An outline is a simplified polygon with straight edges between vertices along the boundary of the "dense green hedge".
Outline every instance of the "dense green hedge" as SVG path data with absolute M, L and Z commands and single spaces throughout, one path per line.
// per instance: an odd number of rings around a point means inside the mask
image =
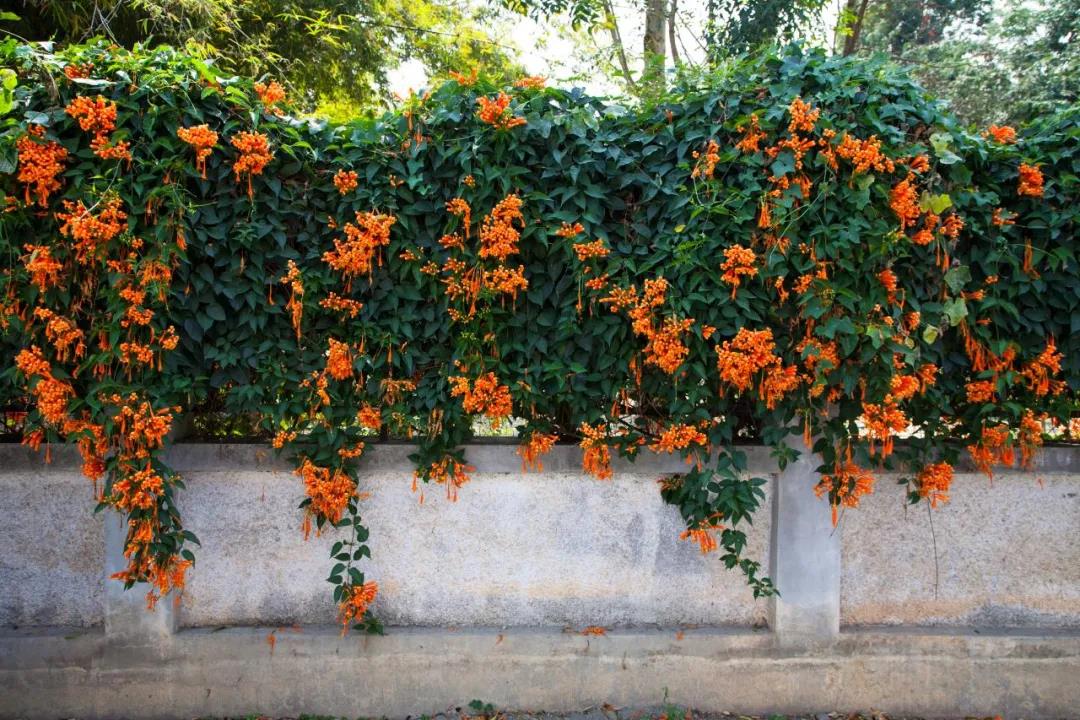
M 1075 253 L 1080 161 L 1080 112 L 1075 107 L 1019 131 L 1016 142 L 963 127 L 899 71 L 880 60 L 830 58 L 796 47 L 735 62 L 716 74 L 681 81 L 662 101 L 644 108 L 622 108 L 573 90 L 451 81 L 376 121 L 333 127 L 261 102 L 248 80 L 220 77 L 209 64 L 165 49 L 125 51 L 98 45 L 52 52 L 7 42 L 0 54 L 19 79 L 0 129 L 0 168 L 9 200 L 0 228 L 5 357 L 34 345 L 48 349 L 44 306 L 83 329 L 90 350 L 81 359 L 49 354 L 53 379 L 72 387 L 63 415 L 84 421 L 65 434 L 97 450 L 108 469 L 103 500 L 153 524 L 154 541 L 132 553 L 147 560 L 125 579 L 159 581 L 188 539 L 170 502 L 175 478 L 154 459 L 164 485 L 154 509 L 125 506 L 114 485 L 137 470 L 112 395 L 133 393 L 154 408 L 210 409 L 251 418 L 296 457 L 308 489 L 307 515 L 353 529 L 335 549 L 337 595 L 359 619 L 373 593 L 354 563 L 368 553 L 354 487 L 364 464 L 351 449 L 377 431 L 416 437 L 419 478 L 455 486 L 455 467 L 476 415 L 503 416 L 508 392 L 521 437 L 540 450 L 548 437 L 582 440 L 592 469 L 603 473 L 605 447 L 631 454 L 644 443 L 695 457 L 707 447 L 721 452 L 663 485 L 705 551 L 715 531 L 729 566 L 740 565 L 759 593 L 772 592 L 754 560 L 743 557 L 742 526 L 761 500 L 760 480 L 743 478 L 737 434 L 755 434 L 780 448 L 791 425 L 816 437 L 825 460 L 821 492 L 837 507 L 856 505 L 874 466 L 893 462 L 878 447 L 902 427 L 867 438 L 866 421 L 891 403 L 920 431 L 895 454 L 916 470 L 907 481 L 911 500 L 943 500 L 951 475 L 932 459 L 954 460 L 966 445 L 1030 453 L 1034 423 L 1067 418 L 1080 378 L 1080 284 Z M 359 212 L 395 217 L 371 271 L 349 281 L 323 259 Z M 96 216 L 114 197 L 128 215 L 121 231 L 102 240 L 89 263 L 73 258 L 71 229 L 62 234 L 62 200 L 81 201 Z M 66 148 L 61 184 L 44 204 L 27 200 L 16 143 L 21 140 Z M 446 296 L 447 256 L 483 272 L 523 270 L 528 287 L 514 296 L 486 286 L 467 302 Z M 477 252 L 481 220 L 510 195 L 520 198 L 522 219 L 501 223 L 521 236 L 506 260 Z M 770 331 L 775 355 L 750 361 L 750 385 L 740 385 L 718 362 L 718 347 L 739 351 L 738 330 Z M 149 325 L 122 324 L 133 304 L 118 293 L 154 261 L 171 267 L 171 280 L 146 285 Z M 115 125 L 98 145 L 65 108 L 79 95 L 117 107 Z M 244 131 L 265 135 L 273 158 L 260 175 L 237 175 L 235 139 Z M 661 302 L 612 312 L 608 293 L 662 279 L 668 283 Z M 120 341 L 158 342 L 171 324 L 179 344 L 150 363 L 121 362 Z M 202 175 L 178 130 L 204 124 L 219 136 Z M 879 168 L 859 171 L 842 155 L 830 166 L 845 133 L 869 148 L 880 139 Z M 478 117 L 478 101 L 503 91 L 513 100 L 501 117 L 524 119 L 500 130 Z M 50 248 L 63 267 L 41 287 L 30 280 L 30 245 Z M 459 196 L 471 207 L 473 224 L 463 248 L 445 248 L 439 238 L 465 229 L 446 204 Z M 4 402 L 18 404 L 44 375 L 5 370 Z M 897 220 L 896 190 L 909 176 L 920 204 L 910 229 Z M 319 305 L 332 292 L 364 303 L 355 317 Z M 1018 194 L 1022 163 L 1046 178 L 1038 193 Z M 752 251 L 737 287 L 728 273 L 733 245 Z M 677 345 L 670 366 L 650 364 L 656 338 Z M 598 240 L 610 253 L 579 260 L 573 245 Z M 912 240 L 932 212 L 941 219 L 926 246 Z M 28 424 L 55 432 L 63 423 L 42 420 L 40 392 Z M 737 146 L 752 133 L 752 115 L 763 131 L 759 149 Z M 357 174 L 357 187 L 339 193 L 334 176 Z M 800 101 L 821 113 L 799 126 Z M 898 281 L 891 298 L 880 276 L 887 269 Z M 839 362 L 814 362 L 831 342 Z M 576 238 L 558 235 L 563 223 L 583 226 Z M 791 140 L 809 143 L 802 168 Z M 294 325 L 290 297 L 303 306 L 299 330 Z M 608 287 L 590 290 L 586 281 L 607 274 Z M 143 454 L 156 458 L 156 441 L 143 438 Z M 494 372 L 490 397 L 475 384 Z M 980 436 L 988 428 L 1004 428 L 1008 439 Z M 377 409 L 377 421 L 355 417 L 360 408 Z M 282 282 L 294 262 L 298 288 Z M 967 385 L 990 382 L 984 399 Z M 897 392 L 905 377 L 919 387 Z M 45 131 L 25 140 L 31 124 Z

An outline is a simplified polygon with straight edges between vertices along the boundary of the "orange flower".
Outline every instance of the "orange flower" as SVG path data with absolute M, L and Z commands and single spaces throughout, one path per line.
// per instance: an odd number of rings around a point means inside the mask
M 301 335 L 301 325 L 303 310 L 303 301 L 304 289 L 299 268 L 293 260 L 289 260 L 287 266 L 288 270 L 286 274 L 280 278 L 279 282 L 289 284 L 291 291 L 291 296 L 286 306 L 289 311 L 298 342 Z
M 684 450 L 692 444 L 703 446 L 708 442 L 706 435 L 692 425 L 685 425 L 675 424 L 664 429 L 660 436 L 649 448 L 656 452 L 672 453 L 676 450 Z
M 354 480 L 346 473 L 340 469 L 331 469 L 317 466 L 305 457 L 300 466 L 294 473 L 303 479 L 307 496 L 312 500 L 307 510 L 317 517 L 322 517 L 333 523 L 337 523 L 341 518 L 349 502 L 355 495 L 356 485 Z
M 716 166 L 720 159 L 719 150 L 719 145 L 715 140 L 710 139 L 703 154 L 695 151 L 692 156 L 697 159 L 695 166 L 692 171 L 691 178 L 697 178 L 707 179 L 713 177 Z
M 928 499 L 932 508 L 936 508 L 939 503 L 946 503 L 950 499 L 948 494 L 953 478 L 953 468 L 948 462 L 941 462 L 925 466 L 917 475 L 917 490 L 919 497 Z
M 508 255 L 517 253 L 520 234 L 514 226 L 515 222 L 524 226 L 524 218 L 521 212 L 522 200 L 518 195 L 510 194 L 500 201 L 484 219 L 480 231 L 480 248 L 478 254 L 480 258 L 493 258 L 503 263 Z
M 1016 142 L 1017 136 L 1015 129 L 1009 126 L 999 126 L 991 124 L 987 129 L 984 135 L 991 137 L 997 142 L 1001 144 L 1012 144 Z
M 241 153 L 233 165 L 236 182 L 240 181 L 241 177 L 246 174 L 248 183 L 248 190 L 249 198 L 253 198 L 252 176 L 261 175 L 265 167 L 273 158 L 273 154 L 270 150 L 267 136 L 261 133 L 251 132 L 241 132 L 229 142 Z
M 463 408 L 467 413 L 482 414 L 492 421 L 493 427 L 497 427 L 512 414 L 512 400 L 508 387 L 499 383 L 498 379 L 494 372 L 489 372 L 477 378 L 471 385 L 468 378 L 460 376 L 449 377 L 452 397 L 462 397 Z
M 860 498 L 865 495 L 872 493 L 875 479 L 871 472 L 855 464 L 851 459 L 849 451 L 846 461 L 842 463 L 836 462 L 832 473 L 823 475 L 814 490 L 818 497 L 829 496 L 832 512 L 832 523 L 835 528 L 838 522 L 838 508 L 842 505 L 846 507 L 858 507 Z
M 896 401 L 902 401 L 911 398 L 918 392 L 922 386 L 919 378 L 914 375 L 894 375 L 890 382 L 890 394 Z
M 1056 395 L 1064 389 L 1064 383 L 1054 381 L 1050 378 L 1060 373 L 1063 354 L 1057 351 L 1056 344 L 1053 338 L 1049 338 L 1043 351 L 1030 363 L 1022 369 L 1020 373 L 1030 388 L 1039 398 L 1051 393 Z
M 890 269 L 886 269 L 878 273 L 877 277 L 882 286 L 884 287 L 887 293 L 887 299 L 890 304 L 898 304 L 897 293 L 898 288 L 896 275 Z
M 890 206 L 900 221 L 901 231 L 916 223 L 921 214 L 918 196 L 913 181 L 915 176 L 909 172 L 907 178 L 894 186 L 890 192 Z
M 907 417 L 897 406 L 893 399 L 888 398 L 881 404 L 863 403 L 863 414 L 861 419 L 871 439 L 871 454 L 873 454 L 873 440 L 882 440 L 882 460 L 892 453 L 894 434 L 906 430 L 910 423 Z
M 993 478 L 992 465 L 997 464 L 1011 466 L 1014 461 L 1014 455 L 1010 433 L 1006 425 L 1000 424 L 993 427 L 983 428 L 979 441 L 975 444 L 967 446 L 975 468 L 984 473 L 991 479 Z
M 97 259 L 105 246 L 127 228 L 127 215 L 122 209 L 122 200 L 118 197 L 113 197 L 101 202 L 101 212 L 96 216 L 92 215 L 87 207 L 80 201 L 74 203 L 65 200 L 63 204 L 66 212 L 56 212 L 56 218 L 61 221 L 60 234 L 73 239 L 76 259 L 80 264 L 87 264 Z
M 557 237 L 566 238 L 572 238 L 584 232 L 585 228 L 581 223 L 575 223 L 572 225 L 563 221 L 559 230 L 555 233 Z
M 522 459 L 522 468 L 523 472 L 530 469 L 534 471 L 543 471 L 543 464 L 540 458 L 552 449 L 557 439 L 557 435 L 532 432 L 525 443 L 519 446 L 516 452 Z
M 55 141 L 43 142 L 44 128 L 36 125 L 30 125 L 26 133 L 15 142 L 18 155 L 18 181 L 25 185 L 25 201 L 28 206 L 31 202 L 31 195 L 35 196 L 39 206 L 46 207 L 50 195 L 61 188 L 61 183 L 58 177 L 64 170 L 64 164 L 68 156 L 67 150 Z
M 390 241 L 390 229 L 397 219 L 391 215 L 357 212 L 355 224 L 347 222 L 343 229 L 347 238 L 334 240 L 334 249 L 324 253 L 322 259 L 332 268 L 340 272 L 346 281 L 346 289 L 350 288 L 352 278 L 359 275 L 371 273 L 378 248 L 387 246 Z
M 1044 193 L 1044 178 L 1041 172 L 1037 166 L 1029 165 L 1025 163 L 1021 163 L 1018 170 L 1019 174 L 1018 195 L 1023 196 L 1042 197 Z
M 358 187 L 358 174 L 354 171 L 346 171 L 340 168 L 335 174 L 332 181 L 342 197 Z
M 343 626 L 343 634 L 347 631 L 349 624 L 362 619 L 377 596 L 378 592 L 378 586 L 376 582 L 370 581 L 359 585 L 350 585 L 345 587 L 344 597 L 339 606 L 339 619 Z
M 1036 416 L 1032 409 L 1027 409 L 1022 418 L 1018 434 L 1018 443 L 1020 447 L 1020 466 L 1025 469 L 1029 469 L 1036 450 L 1043 445 L 1043 423 L 1046 417 L 1046 413 Z
M 777 364 L 768 369 L 759 387 L 759 395 L 769 410 L 775 409 L 784 396 L 798 388 L 801 382 L 797 366 L 782 367 Z
M 296 439 L 297 435 L 296 431 L 286 431 L 282 430 L 275 434 L 271 444 L 276 449 L 280 449 L 284 447 L 284 445 Z
M 578 428 L 582 438 L 580 445 L 583 450 L 583 470 L 600 480 L 609 480 L 612 475 L 610 451 L 606 441 L 607 437 L 606 429 L 602 425 L 592 426 L 582 422 Z
M 584 262 L 592 258 L 597 258 L 609 256 L 610 250 L 605 246 L 603 241 L 598 239 L 590 243 L 577 243 L 573 245 L 573 249 L 579 261 Z
M 724 529 L 724 526 L 718 522 L 718 516 L 714 516 L 695 527 L 688 528 L 681 533 L 679 537 L 680 540 L 689 540 L 698 544 L 702 554 L 704 555 L 716 550 L 719 546 L 715 535 Z
M 329 338 L 329 348 L 327 352 L 327 358 L 326 371 L 336 380 L 345 380 L 353 376 L 353 357 L 349 345 L 338 341 L 333 338 Z
M 731 296 L 733 299 L 743 277 L 751 278 L 757 275 L 756 258 L 754 251 L 739 244 L 736 244 L 724 250 L 725 259 L 721 266 L 723 271 L 722 280 L 732 286 Z
M 967 401 L 974 404 L 991 403 L 993 399 L 996 388 L 996 383 L 988 380 L 970 382 L 965 385 L 967 397 Z
M 464 199 L 457 197 L 446 203 L 446 208 L 449 213 L 456 216 L 461 217 L 465 233 L 465 237 L 469 238 L 471 223 L 471 209 L 468 203 Z M 455 236 L 444 236 L 444 238 L 449 237 L 457 237 Z
M 546 84 L 546 78 L 539 76 L 528 76 L 518 79 L 513 83 L 514 87 L 524 89 L 543 89 Z
M 779 364 L 780 360 L 773 353 L 775 347 L 771 328 L 758 331 L 750 331 L 744 327 L 739 329 L 734 339 L 725 341 L 716 348 L 717 358 L 717 366 L 722 381 L 731 385 L 739 392 L 745 392 L 753 383 L 753 375 L 760 370 Z
M 836 148 L 836 154 L 842 158 L 851 162 L 853 166 L 853 175 L 873 170 L 877 172 L 892 172 L 896 169 L 893 161 L 883 155 L 881 151 L 881 141 L 874 135 L 864 141 L 844 133 L 839 144 Z M 921 171 L 922 166 L 919 162 L 911 164 L 912 170 Z M 921 157 L 924 162 L 925 157 Z
M 121 142 L 114 145 L 110 144 L 108 136 L 115 128 L 115 122 L 117 115 L 117 105 L 99 95 L 95 100 L 85 97 L 75 97 L 65 109 L 66 113 L 78 120 L 80 126 L 83 130 L 93 134 L 91 149 L 100 157 L 107 159 L 130 159 L 129 146 L 127 142 Z
M 493 126 L 496 130 L 507 130 L 526 124 L 525 118 L 514 116 L 509 108 L 511 97 L 501 91 L 498 96 L 493 100 L 484 96 L 478 97 L 477 102 L 480 106 L 477 115 L 481 121 Z
M 456 71 L 449 71 L 450 77 L 456 81 L 461 87 L 470 87 L 475 84 L 478 78 L 478 68 L 474 66 L 468 76 Z
M 467 473 L 475 469 L 456 461 L 451 456 L 446 456 L 442 460 L 431 464 L 428 473 L 429 479 L 437 484 L 445 485 L 447 489 L 447 498 L 456 502 L 457 498 L 457 491 L 471 479 Z M 416 481 L 418 473 L 414 473 L 413 491 L 416 492 Z
M 760 144 L 766 137 L 765 133 L 761 131 L 757 115 L 752 114 L 748 123 L 741 130 L 743 136 L 736 145 L 737 149 L 744 153 L 755 153 L 760 151 Z
M 796 97 L 789 106 L 789 111 L 791 118 L 788 129 L 791 134 L 795 134 L 800 132 L 807 133 L 812 132 L 820 115 L 820 108 L 812 108 L 799 97 Z
M 378 432 L 381 428 L 382 424 L 382 414 L 380 409 L 365 402 L 357 413 L 357 420 L 362 427 Z
M 192 146 L 196 153 L 196 168 L 205 180 L 206 176 L 206 162 L 218 140 L 218 134 L 210 129 L 208 125 L 204 124 L 188 128 L 178 128 L 177 133 L 179 139 Z
M 51 250 L 50 246 L 26 244 L 24 248 L 28 254 L 24 260 L 24 265 L 31 277 L 31 282 L 36 285 L 43 294 L 49 287 L 58 284 L 60 273 L 63 268 L 62 264 L 51 255 Z
M 334 292 L 330 292 L 328 297 L 319 301 L 320 307 L 342 313 L 346 316 L 351 319 L 355 318 L 363 307 L 363 303 L 352 299 L 343 297 Z
M 275 80 L 268 84 L 260 83 L 254 83 L 254 89 L 262 104 L 269 109 L 273 106 L 283 102 L 286 97 L 286 92 L 283 86 Z M 270 111 L 276 114 L 280 112 L 275 108 Z

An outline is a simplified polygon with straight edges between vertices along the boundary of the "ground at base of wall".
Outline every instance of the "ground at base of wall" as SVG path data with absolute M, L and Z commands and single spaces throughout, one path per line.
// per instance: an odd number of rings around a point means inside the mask
M 439 714 L 415 716 L 406 720 L 924 720 L 915 718 L 888 715 L 878 712 L 827 712 L 792 715 L 745 715 L 727 712 L 717 713 L 700 712 L 673 705 L 660 705 L 644 708 L 620 708 L 609 705 L 587 708 L 573 713 L 558 713 L 517 711 L 505 712 L 497 711 L 490 705 L 477 700 L 467 706 L 451 708 Z M 353 720 L 345 717 L 302 714 L 295 718 L 276 718 L 255 714 L 238 718 L 202 718 L 198 720 Z M 989 716 L 984 718 L 963 717 L 963 720 L 1002 720 L 1001 716 Z M 361 717 L 354 720 L 374 720 Z

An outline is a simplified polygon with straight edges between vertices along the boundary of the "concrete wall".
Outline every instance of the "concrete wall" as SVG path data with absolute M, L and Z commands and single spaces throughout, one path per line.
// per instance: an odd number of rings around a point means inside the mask
M 1080 702 L 1080 454 L 1076 449 L 1048 449 L 1035 472 L 956 476 L 952 501 L 928 517 L 924 506 L 906 507 L 891 476 L 832 530 L 827 505 L 812 495 L 814 460 L 807 458 L 777 474 L 763 448 L 748 449 L 751 474 L 772 476 L 768 500 L 750 534 L 751 550 L 776 581 L 781 597 L 754 602 L 738 576 L 679 539 L 678 513 L 660 500 L 655 478 L 683 467 L 677 459 L 646 455 L 633 465 L 617 462 L 614 480 L 602 483 L 579 473 L 580 451 L 561 446 L 545 459 L 545 473 L 524 475 L 510 445 L 471 446 L 466 452 L 478 471 L 453 504 L 431 487 L 422 505 L 412 493 L 408 446 L 379 446 L 365 460 L 363 488 L 374 557 L 366 570 L 382 588 L 376 610 L 390 626 L 387 638 L 337 635 L 327 577 L 331 536 L 303 541 L 300 531 L 301 482 L 263 446 L 182 445 L 170 450 L 168 460 L 189 484 L 180 501 L 187 524 L 203 541 L 182 607 L 164 601 L 153 614 L 144 611 L 142 595 L 102 581 L 121 556 L 122 528 L 115 515 L 93 517 L 91 487 L 80 475 L 72 448 L 55 448 L 52 466 L 22 448 L 0 445 L 0 717 L 175 717 L 268 714 L 404 715 L 435 712 L 479 697 L 509 709 L 575 710 L 591 704 L 651 705 L 667 699 L 703 709 L 766 713 L 877 709 L 895 714 L 1066 717 Z M 588 639 L 574 632 L 587 624 L 610 627 L 608 636 Z

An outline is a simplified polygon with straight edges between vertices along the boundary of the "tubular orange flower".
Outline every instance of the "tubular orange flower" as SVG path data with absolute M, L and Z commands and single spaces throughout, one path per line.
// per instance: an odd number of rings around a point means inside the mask
M 471 225 L 471 209 L 468 203 L 464 199 L 457 197 L 446 203 L 446 208 L 449 213 L 462 218 L 462 223 L 464 228 L 465 238 L 469 238 Z M 443 236 L 446 237 L 457 237 L 455 236 Z
M 471 385 L 467 377 L 459 376 L 449 377 L 452 397 L 462 397 L 463 409 L 468 413 L 479 413 L 490 419 L 496 428 L 512 414 L 512 400 L 508 387 L 499 383 L 498 379 L 494 372 L 489 372 L 478 377 Z
M 63 204 L 66 212 L 56 212 L 56 218 L 62 222 L 59 233 L 73 240 L 77 263 L 87 264 L 97 259 L 103 248 L 126 228 L 127 215 L 122 208 L 122 202 L 119 197 L 112 197 L 103 201 L 101 211 L 95 217 L 81 201 L 74 203 L 65 200 Z
M 1064 389 L 1064 382 L 1053 382 L 1052 378 L 1060 372 L 1063 354 L 1057 351 L 1056 344 L 1053 338 L 1049 338 L 1043 352 L 1022 369 L 1020 373 L 1030 388 L 1037 396 L 1042 397 L 1050 393 L 1057 394 Z
M 702 554 L 705 555 L 718 549 L 718 543 L 715 535 L 723 530 L 724 526 L 718 522 L 718 516 L 715 516 L 694 527 L 685 530 L 680 534 L 679 539 L 684 541 L 689 540 L 698 544 Z
M 348 344 L 340 342 L 333 338 L 329 338 L 329 348 L 327 352 L 327 356 L 326 371 L 336 380 L 345 380 L 353 376 L 353 358 L 351 350 Z
M 390 241 L 390 229 L 397 221 L 396 216 L 357 212 L 356 223 L 346 223 L 343 229 L 347 238 L 334 240 L 334 249 L 324 253 L 322 259 L 332 268 L 340 272 L 346 281 L 346 289 L 351 288 L 351 280 L 358 275 L 369 274 L 373 271 L 373 263 L 379 248 L 387 246 Z
M 1010 466 L 1014 463 L 1014 455 L 1011 437 L 1007 426 L 1002 424 L 993 427 L 983 428 L 978 442 L 967 447 L 975 467 L 992 479 L 993 477 L 992 467 L 995 463 Z
M 744 153 L 755 153 L 760 151 L 760 144 L 766 137 L 765 133 L 761 131 L 757 114 L 752 114 L 749 121 L 742 129 L 742 137 L 736 145 L 737 149 Z
M 320 307 L 339 312 L 351 319 L 355 318 L 363 307 L 363 303 L 352 299 L 343 297 L 334 292 L 330 292 L 327 297 L 319 301 Z
M 890 192 L 890 206 L 900 222 L 901 230 L 915 224 L 920 216 L 920 212 L 918 196 L 913 183 L 914 175 L 909 173 L 907 177 L 892 188 Z
M 577 243 L 573 245 L 573 249 L 579 261 L 584 262 L 592 258 L 597 258 L 609 256 L 610 251 L 605 245 L 603 241 L 599 239 L 589 243 Z
M 725 259 L 721 266 L 723 271 L 722 280 L 732 286 L 731 297 L 734 298 L 743 277 L 749 278 L 758 275 L 756 264 L 757 259 L 754 251 L 739 244 L 736 244 L 724 250 Z
M 691 174 L 691 178 L 697 178 L 708 179 L 713 177 L 716 166 L 720 160 L 719 149 L 719 145 L 715 140 L 710 139 L 707 144 L 704 153 L 694 152 L 693 157 L 697 160 Z
M 192 146 L 196 154 L 196 168 L 205 180 L 206 176 L 206 161 L 209 157 L 218 140 L 218 134 L 210 129 L 208 125 L 203 124 L 189 128 L 178 128 L 177 133 L 179 139 Z
M 581 423 L 579 429 L 582 439 L 580 445 L 583 450 L 583 470 L 600 480 L 607 480 L 611 478 L 612 472 L 610 465 L 610 450 L 607 444 L 607 435 L 606 430 L 602 425 L 592 426 L 586 423 Z
M 1017 138 L 1017 134 L 1015 129 L 1009 126 L 999 126 L 991 124 L 987 129 L 985 135 L 994 139 L 997 143 L 1004 144 L 1012 144 L 1016 142 Z
M 477 114 L 481 121 L 490 125 L 499 130 L 507 130 L 526 124 L 525 118 L 514 116 L 509 108 L 511 97 L 501 91 L 494 100 L 482 95 L 476 100 L 480 107 Z
M 965 385 L 967 398 L 967 401 L 975 404 L 988 403 L 993 401 L 996 385 L 993 381 L 986 380 L 970 382 Z
M 860 498 L 865 495 L 872 493 L 875 479 L 871 472 L 857 465 L 850 459 L 850 450 L 846 461 L 842 463 L 837 461 L 831 474 L 822 475 L 821 479 L 815 488 L 815 493 L 818 497 L 829 496 L 832 513 L 832 523 L 835 528 L 838 522 L 838 510 L 841 505 L 848 507 L 858 507 Z
M 889 456 L 892 451 L 894 434 L 906 430 L 909 425 L 909 420 L 892 399 L 888 397 L 883 404 L 863 403 L 863 414 L 861 419 L 871 439 L 871 455 L 874 451 L 872 441 L 876 439 L 882 441 L 882 450 L 881 455 L 883 459 Z
M 557 439 L 557 435 L 534 432 L 529 435 L 527 441 L 518 447 L 516 452 L 522 459 L 522 470 L 543 471 L 543 464 L 541 457 L 552 449 Z
M 867 172 L 871 170 L 878 172 L 892 172 L 896 169 L 893 161 L 882 154 L 881 149 L 881 141 L 873 135 L 864 141 L 844 133 L 839 144 L 836 148 L 836 155 L 852 163 L 853 167 L 853 175 Z M 916 163 L 912 167 L 913 171 L 916 167 L 921 168 L 921 164 Z
M 932 508 L 936 508 L 939 503 L 946 503 L 950 499 L 948 494 L 953 478 L 953 467 L 947 462 L 927 464 L 917 475 L 917 494 L 922 498 L 928 499 Z
M 1038 167 L 1024 163 L 1020 163 L 1018 170 L 1019 174 L 1018 195 L 1023 196 L 1042 197 L 1044 193 L 1044 178 Z
M 887 293 L 887 299 L 890 304 L 898 304 L 897 293 L 898 288 L 896 275 L 889 269 L 887 268 L 878 273 L 877 277 L 882 286 L 884 287 Z
M 46 207 L 50 195 L 61 188 L 61 183 L 58 177 L 64 170 L 64 164 L 68 156 L 67 150 L 55 141 L 43 142 L 44 128 L 37 125 L 30 125 L 26 133 L 15 142 L 18 155 L 18 181 L 25 185 L 25 202 L 29 205 L 33 194 L 39 206 Z
M 1044 429 L 1043 424 L 1047 414 L 1036 415 L 1033 410 L 1027 409 L 1022 417 L 1017 439 L 1020 449 L 1020 464 L 1023 469 L 1029 469 L 1037 449 L 1043 445 L 1043 435 Z
M 265 167 L 274 157 L 270 150 L 267 136 L 261 133 L 244 131 L 229 141 L 240 153 L 233 166 L 236 182 L 240 181 L 241 177 L 247 176 L 249 198 L 253 199 L 252 176 L 261 175 Z
M 527 76 L 518 79 L 513 83 L 514 87 L 524 89 L 543 89 L 546 85 L 546 78 L 541 76 Z
M 800 132 L 807 133 L 812 132 L 819 117 L 821 112 L 820 108 L 813 108 L 799 97 L 797 97 L 789 104 L 789 112 L 791 119 L 788 128 L 790 133 L 795 134 Z
M 759 395 L 769 410 L 775 409 L 784 396 L 798 388 L 802 380 L 796 366 L 782 367 L 777 363 L 767 371 L 759 387 Z
M 279 82 L 273 81 L 268 84 L 260 83 L 254 83 L 254 89 L 262 104 L 271 112 L 275 114 L 280 114 L 280 109 L 273 107 L 285 101 L 286 95 L 285 89 Z
M 378 595 L 378 586 L 376 582 L 370 581 L 359 585 L 349 585 L 345 587 L 344 597 L 339 606 L 339 619 L 343 626 L 343 634 L 347 632 L 349 624 L 355 621 L 361 621 Z
M 722 381 L 732 386 L 739 392 L 745 392 L 753 382 L 753 374 L 781 362 L 773 353 L 774 345 L 772 330 L 768 328 L 758 331 L 752 331 L 745 328 L 740 328 L 733 340 L 726 340 L 716 348 L 717 358 L 717 366 Z
M 895 400 L 900 401 L 909 399 L 919 392 L 922 385 L 918 377 L 914 375 L 894 375 L 890 382 L 890 394 Z
M 31 281 L 43 293 L 50 287 L 58 283 L 63 264 L 51 256 L 51 250 L 50 246 L 28 244 L 23 247 L 28 254 L 23 261 L 26 269 L 31 277 Z
M 340 469 L 331 469 L 314 465 L 310 459 L 305 458 L 294 473 L 304 480 L 306 494 L 311 500 L 307 510 L 317 517 L 322 517 L 333 523 L 339 522 L 349 502 L 355 496 L 356 482 L 346 473 Z
M 333 178 L 333 182 L 340 195 L 344 196 L 358 187 L 358 174 L 354 171 L 346 171 L 340 168 L 335 174 Z
M 382 426 L 382 414 L 380 409 L 366 402 L 357 413 L 357 420 L 362 427 L 378 432 Z
M 493 258 L 503 263 L 508 255 L 517 253 L 520 234 L 514 226 L 515 222 L 524 226 L 524 218 L 521 212 L 522 200 L 518 195 L 510 194 L 500 201 L 484 219 L 480 231 L 480 249 L 478 253 L 480 258 Z
M 653 451 L 671 453 L 677 450 L 685 449 L 693 443 L 704 447 L 708 441 L 706 435 L 697 428 L 691 425 L 675 424 L 664 429 L 658 438 L 650 447 Z

